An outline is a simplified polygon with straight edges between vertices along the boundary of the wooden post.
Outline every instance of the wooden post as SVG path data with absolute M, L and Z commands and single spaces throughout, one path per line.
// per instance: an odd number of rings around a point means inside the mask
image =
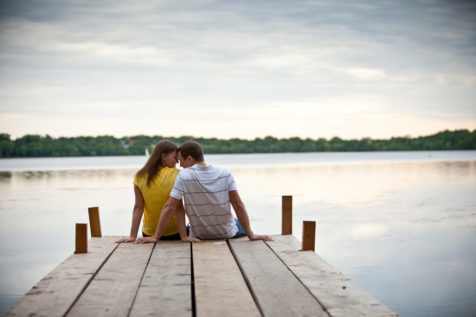
M 99 208 L 97 207 L 90 207 L 89 209 L 88 207 L 89 218 L 91 233 L 91 237 L 102 237 L 99 213 Z
M 88 238 L 87 233 L 87 224 L 85 223 L 76 223 L 76 248 L 74 253 L 77 254 L 82 253 L 86 253 L 88 252 L 88 248 L 87 239 Z
M 315 234 L 316 222 L 314 221 L 303 221 L 303 230 L 302 247 L 302 251 L 305 251 L 310 250 L 315 251 Z
M 292 196 L 290 195 L 283 195 L 282 198 L 282 235 L 288 235 L 292 234 Z

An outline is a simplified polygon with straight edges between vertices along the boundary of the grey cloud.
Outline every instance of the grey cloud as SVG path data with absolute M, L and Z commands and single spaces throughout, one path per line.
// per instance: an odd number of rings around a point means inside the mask
M 404 109 L 413 109 L 418 99 L 419 112 L 433 110 L 443 113 L 449 109 L 473 115 L 474 92 L 476 60 L 475 4 L 469 1 L 259 1 L 49 1 L 1 1 L 0 20 L 0 88 L 3 92 L 3 105 L 24 105 L 24 111 L 47 111 L 56 104 L 67 102 L 69 98 L 75 103 L 112 105 L 122 99 L 126 102 L 139 105 L 148 100 L 176 100 L 186 105 L 198 102 L 234 106 L 241 101 L 242 107 L 271 107 L 276 100 L 320 100 L 324 98 L 351 97 L 360 94 L 374 94 Z M 42 108 L 28 105 L 35 98 L 30 95 L 18 93 L 21 87 L 51 87 L 63 93 L 48 95 L 41 99 Z M 452 108 L 451 99 L 459 102 Z

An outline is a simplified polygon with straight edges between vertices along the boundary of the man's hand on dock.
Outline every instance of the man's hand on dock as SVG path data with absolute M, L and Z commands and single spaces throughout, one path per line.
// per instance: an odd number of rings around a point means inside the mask
M 261 235 L 253 234 L 250 238 L 249 236 L 249 240 L 258 240 L 273 241 L 273 239 L 267 235 Z
M 185 238 L 180 239 L 182 240 L 180 241 L 187 242 L 198 243 L 203 242 L 199 239 L 194 237 L 189 237 L 189 236 Z
M 153 243 L 158 242 L 156 241 L 158 240 L 153 237 L 144 237 L 142 238 L 138 238 L 138 239 L 134 241 L 134 244 Z

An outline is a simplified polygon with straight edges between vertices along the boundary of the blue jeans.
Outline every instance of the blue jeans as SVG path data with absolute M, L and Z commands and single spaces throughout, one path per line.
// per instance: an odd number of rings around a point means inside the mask
M 236 226 L 237 226 L 238 230 L 238 231 L 233 238 L 237 238 L 239 237 L 246 236 L 246 234 L 243 228 L 238 220 L 239 219 L 234 218 Z M 191 224 L 187 224 L 186 229 L 187 231 L 187 235 L 189 235 L 190 225 Z
M 233 238 L 236 238 L 246 236 L 246 234 L 243 228 L 239 222 L 238 219 L 235 218 L 235 222 L 237 226 L 239 231 L 237 233 Z

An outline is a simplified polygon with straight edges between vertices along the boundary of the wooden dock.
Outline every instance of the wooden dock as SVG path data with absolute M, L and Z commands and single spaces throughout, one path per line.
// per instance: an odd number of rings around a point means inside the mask
M 250 241 L 246 238 L 212 241 L 193 244 L 176 241 L 161 241 L 156 244 L 116 244 L 117 237 L 90 238 L 88 245 L 88 253 L 73 254 L 39 282 L 15 305 L 4 316 L 197 316 L 346 316 L 398 316 L 381 303 L 327 263 L 313 251 L 300 251 L 301 243 L 291 235 L 275 235 L 272 242 Z

